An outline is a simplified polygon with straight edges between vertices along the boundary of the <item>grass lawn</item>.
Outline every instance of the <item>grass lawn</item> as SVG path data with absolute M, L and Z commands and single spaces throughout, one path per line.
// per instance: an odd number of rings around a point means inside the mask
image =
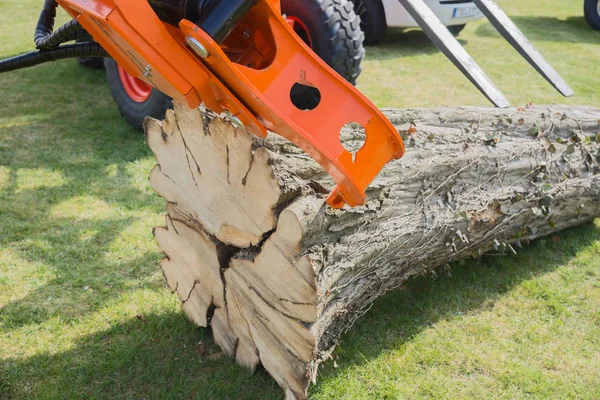
M 167 289 L 157 263 L 161 256 L 151 234 L 152 227 L 162 223 L 165 204 L 151 190 L 146 178 L 155 161 L 142 138 L 122 121 L 112 101 L 102 71 L 81 69 L 73 60 L 0 75 L 0 399 L 101 398 L 146 399 L 280 399 L 281 391 L 263 371 L 251 375 L 217 352 L 209 331 L 196 329 L 182 315 L 176 297 Z M 422 277 L 382 297 L 341 341 L 336 368 L 331 362 L 323 366 L 318 383 L 309 393 L 316 399 L 485 398 L 600 399 L 600 225 L 599 221 L 529 245 L 518 256 L 492 257 L 453 266 L 452 277 Z M 600 34 L 586 27 L 582 14 L 582 1 L 504 0 L 503 7 L 576 91 L 576 97 L 563 99 L 484 22 L 470 24 L 460 36 L 463 44 L 514 104 L 537 103 L 600 104 Z M 392 31 L 381 47 L 369 49 L 359 87 L 381 107 L 487 105 L 486 100 L 439 54 L 420 31 Z M 33 31 L 42 1 L 4 0 L 0 4 L 0 57 L 32 49 Z

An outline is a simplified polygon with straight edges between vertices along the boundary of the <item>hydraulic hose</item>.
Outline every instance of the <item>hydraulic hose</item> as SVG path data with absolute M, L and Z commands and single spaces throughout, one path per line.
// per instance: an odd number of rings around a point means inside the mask
M 55 48 L 61 44 L 75 39 L 77 32 L 82 30 L 81 26 L 77 20 L 73 19 L 61 27 L 56 31 L 36 42 L 36 48 L 44 50 Z
M 92 42 L 86 42 L 60 46 L 49 50 L 39 50 L 12 57 L 4 60 L 0 60 L 0 73 L 7 72 L 34 66 L 48 62 L 71 58 L 86 57 L 111 57 L 98 43 Z
M 58 4 L 55 0 L 45 0 L 35 31 L 34 39 L 37 50 L 5 59 L 0 61 L 0 73 L 12 71 L 33 66 L 52 61 L 70 58 L 87 57 L 110 57 L 106 51 L 97 43 L 91 41 L 91 37 L 87 33 L 75 19 L 70 21 L 54 32 L 54 26 Z M 62 44 L 74 40 L 85 40 L 85 42 L 69 45 L 59 46 Z
M 45 49 L 41 46 L 44 44 L 44 40 L 53 33 L 55 20 L 56 16 L 56 10 L 58 6 L 57 2 L 54 0 L 45 0 L 36 27 L 34 37 L 34 41 L 37 49 Z
M 54 0 L 45 0 L 35 31 L 34 40 L 36 48 L 40 50 L 49 50 L 57 47 L 61 44 L 76 39 L 79 31 L 83 31 L 82 27 L 75 18 L 62 26 L 56 31 L 54 31 L 54 27 L 56 15 L 56 10 L 58 6 L 57 2 Z

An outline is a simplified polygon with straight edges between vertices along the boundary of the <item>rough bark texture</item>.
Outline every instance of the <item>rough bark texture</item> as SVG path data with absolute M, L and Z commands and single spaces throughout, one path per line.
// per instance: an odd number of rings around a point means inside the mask
M 405 157 L 388 165 L 368 189 L 368 202 L 361 208 L 334 210 L 324 204 L 324 195 L 334 186 L 326 174 L 300 150 L 275 135 L 261 141 L 221 119 L 208 117 L 202 110 L 190 110 L 178 104 L 163 122 L 147 121 L 147 139 L 159 162 L 150 176 L 151 185 L 168 201 L 166 226 L 155 229 L 155 236 L 166 256 L 161 265 L 170 287 L 177 293 L 189 318 L 199 326 L 212 326 L 215 342 L 239 363 L 252 369 L 261 363 L 286 392 L 288 398 L 305 399 L 309 382 L 315 379 L 319 363 L 328 358 L 342 332 L 349 328 L 374 299 L 412 277 L 462 258 L 478 256 L 488 251 L 514 252 L 520 243 L 592 220 L 600 215 L 600 109 L 588 107 L 542 106 L 503 110 L 482 108 L 387 110 L 386 114 L 405 138 L 407 149 Z M 343 130 L 341 137 L 347 146 L 357 148 L 364 139 L 358 130 Z

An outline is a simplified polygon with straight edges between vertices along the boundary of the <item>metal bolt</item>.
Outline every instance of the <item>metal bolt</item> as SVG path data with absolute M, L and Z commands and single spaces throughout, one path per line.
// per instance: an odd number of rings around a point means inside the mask
M 251 31 L 248 29 L 246 29 L 243 34 L 243 38 L 247 39 L 248 38 L 251 36 Z
M 190 36 L 186 36 L 186 42 L 192 49 L 197 55 L 204 59 L 206 59 L 210 54 L 206 48 L 196 39 Z
M 144 70 L 143 74 L 145 77 L 149 77 L 151 74 L 152 69 L 151 69 L 150 65 L 147 65 Z

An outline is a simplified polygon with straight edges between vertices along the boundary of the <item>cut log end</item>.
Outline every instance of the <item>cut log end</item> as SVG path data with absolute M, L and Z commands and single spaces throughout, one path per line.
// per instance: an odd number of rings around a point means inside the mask
M 457 260 L 490 251 L 515 251 L 512 245 L 588 221 L 600 215 L 600 147 L 598 141 L 600 113 L 599 109 L 559 107 L 521 110 L 458 109 L 387 111 L 387 115 L 406 138 L 407 154 L 403 159 L 389 164 L 369 188 L 367 205 L 352 209 L 332 210 L 323 203 L 326 192 L 332 188 L 332 182 L 305 154 L 277 136 L 261 142 L 220 118 L 209 120 L 200 112 L 177 104 L 162 123 L 151 120 L 146 123 L 147 139 L 159 162 L 150 175 L 151 186 L 168 202 L 165 227 L 155 228 L 155 238 L 166 257 L 160 262 L 168 285 L 177 295 L 188 318 L 199 326 L 211 326 L 215 342 L 238 363 L 253 370 L 261 363 L 286 392 L 286 399 L 306 399 L 309 382 L 314 381 L 318 365 L 328 357 L 341 335 L 376 297 L 406 281 L 410 277 Z M 342 132 L 342 140 L 363 140 L 353 132 Z M 415 123 L 417 132 L 407 128 Z
M 268 162 L 267 150 L 251 152 L 252 135 L 242 129 L 234 129 L 232 125 L 221 119 L 214 119 L 209 126 L 204 126 L 204 119 L 199 109 L 191 110 L 180 104 L 175 104 L 175 111 L 169 110 L 164 122 L 149 120 L 146 124 L 147 139 L 156 156 L 158 164 L 151 173 L 150 181 L 155 190 L 170 203 L 187 219 L 201 221 L 204 230 L 225 244 L 241 247 L 256 245 L 265 233 L 273 229 L 275 221 L 274 209 L 281 194 Z M 247 201 L 258 197 L 261 201 Z

